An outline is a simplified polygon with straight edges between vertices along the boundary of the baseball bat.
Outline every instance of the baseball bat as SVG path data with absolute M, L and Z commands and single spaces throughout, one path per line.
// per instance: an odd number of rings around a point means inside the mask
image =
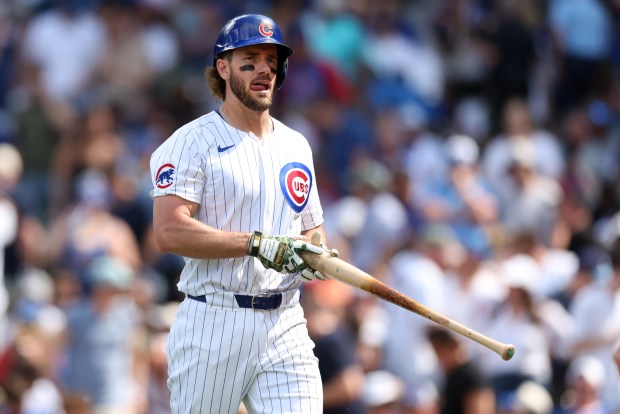
M 310 267 L 321 272 L 331 278 L 370 293 L 380 298 L 424 317 L 472 340 L 486 347 L 500 355 L 502 359 L 508 361 L 513 357 L 515 350 L 514 345 L 502 343 L 478 332 L 434 310 L 423 305 L 411 298 L 401 293 L 358 268 L 344 261 L 325 252 L 321 255 L 305 252 L 300 255 Z

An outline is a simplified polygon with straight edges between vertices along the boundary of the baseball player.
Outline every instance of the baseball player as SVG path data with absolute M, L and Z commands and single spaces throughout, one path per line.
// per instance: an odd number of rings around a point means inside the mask
M 211 92 L 222 103 L 219 108 L 181 127 L 154 152 L 151 159 L 153 186 L 155 238 L 161 250 L 185 256 L 186 264 L 177 286 L 187 297 L 180 305 L 167 342 L 169 384 L 173 414 L 236 413 L 241 400 L 250 413 L 322 413 L 322 388 L 318 366 L 299 301 L 301 282 L 325 277 L 309 268 L 300 257 L 300 252 L 322 253 L 324 248 L 311 244 L 305 235 L 319 232 L 324 240 L 322 210 L 317 191 L 311 149 L 303 136 L 270 116 L 269 111 L 274 92 L 281 86 L 287 76 L 287 59 L 294 51 L 283 43 L 282 31 L 272 19 L 259 15 L 243 15 L 229 21 L 220 31 L 214 49 L 213 67 L 207 69 L 206 74 Z

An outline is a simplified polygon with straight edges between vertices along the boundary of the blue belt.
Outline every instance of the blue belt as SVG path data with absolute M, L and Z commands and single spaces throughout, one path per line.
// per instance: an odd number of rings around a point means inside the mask
M 274 310 L 279 308 L 282 302 L 282 294 L 280 293 L 270 295 L 255 295 L 257 296 L 235 294 L 234 296 L 237 303 L 241 308 L 247 308 L 257 310 Z M 206 303 L 206 298 L 204 295 L 198 296 L 188 295 L 186 296 L 191 299 Z

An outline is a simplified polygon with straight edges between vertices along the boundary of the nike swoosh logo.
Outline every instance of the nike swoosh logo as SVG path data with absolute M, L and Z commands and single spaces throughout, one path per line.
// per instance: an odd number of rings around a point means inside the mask
M 223 147 L 222 147 L 218 145 L 217 151 L 220 153 L 224 152 L 234 147 L 235 146 L 234 144 L 229 146 Z

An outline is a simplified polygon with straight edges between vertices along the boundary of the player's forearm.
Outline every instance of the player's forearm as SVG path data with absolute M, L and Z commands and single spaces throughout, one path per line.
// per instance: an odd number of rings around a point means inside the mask
M 241 257 L 247 255 L 247 247 L 249 234 L 245 233 L 221 231 L 188 217 L 171 223 L 163 223 L 155 227 L 155 238 L 158 246 L 161 251 L 199 259 L 216 259 Z

